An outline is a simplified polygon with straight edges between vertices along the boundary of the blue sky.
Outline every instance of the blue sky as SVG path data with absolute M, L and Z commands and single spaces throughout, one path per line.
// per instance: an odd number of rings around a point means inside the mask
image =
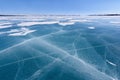
M 0 0 L 0 14 L 94 14 L 98 13 L 96 14 L 103 13 L 120 13 L 120 0 Z

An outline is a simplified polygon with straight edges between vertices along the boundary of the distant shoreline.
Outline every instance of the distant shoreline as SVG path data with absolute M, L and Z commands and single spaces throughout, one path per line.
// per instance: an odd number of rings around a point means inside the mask
M 120 14 L 94 14 L 92 15 L 87 15 L 90 16 L 120 16 Z
M 2 16 L 6 17 L 19 16 L 83 16 L 81 15 L 53 15 L 55 14 L 51 15 L 43 15 L 45 14 L 37 15 L 16 15 L 12 14 L 14 15 L 0 15 L 0 18 Z M 85 15 L 88 16 L 120 16 L 120 14 L 92 14 L 90 15 Z

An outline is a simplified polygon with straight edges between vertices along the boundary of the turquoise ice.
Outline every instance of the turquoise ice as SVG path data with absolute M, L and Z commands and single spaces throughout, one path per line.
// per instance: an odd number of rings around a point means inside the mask
M 119 80 L 120 78 L 120 25 L 120 21 L 119 17 L 95 17 L 61 16 L 47 16 L 49 17 L 41 16 L 34 16 L 24 17 L 26 16 L 21 17 L 17 16 L 19 17 L 5 17 L 0 19 L 0 80 Z

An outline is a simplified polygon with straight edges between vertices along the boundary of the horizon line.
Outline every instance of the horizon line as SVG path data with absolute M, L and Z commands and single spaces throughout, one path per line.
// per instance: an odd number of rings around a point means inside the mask
M 0 14 L 0 16 L 84 16 L 81 14 Z M 96 14 L 98 13 L 94 14 L 95 13 L 91 14 L 83 15 L 85 16 L 106 16 L 104 15 L 109 16 L 116 16 L 114 15 L 119 16 L 120 16 L 120 13 L 106 13 Z

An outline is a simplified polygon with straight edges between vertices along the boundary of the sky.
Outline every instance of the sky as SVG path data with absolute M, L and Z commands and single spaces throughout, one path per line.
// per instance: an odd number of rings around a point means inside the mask
M 95 14 L 112 13 L 120 13 L 120 0 L 0 0 L 0 14 L 79 14 L 77 15 L 82 14 Z

